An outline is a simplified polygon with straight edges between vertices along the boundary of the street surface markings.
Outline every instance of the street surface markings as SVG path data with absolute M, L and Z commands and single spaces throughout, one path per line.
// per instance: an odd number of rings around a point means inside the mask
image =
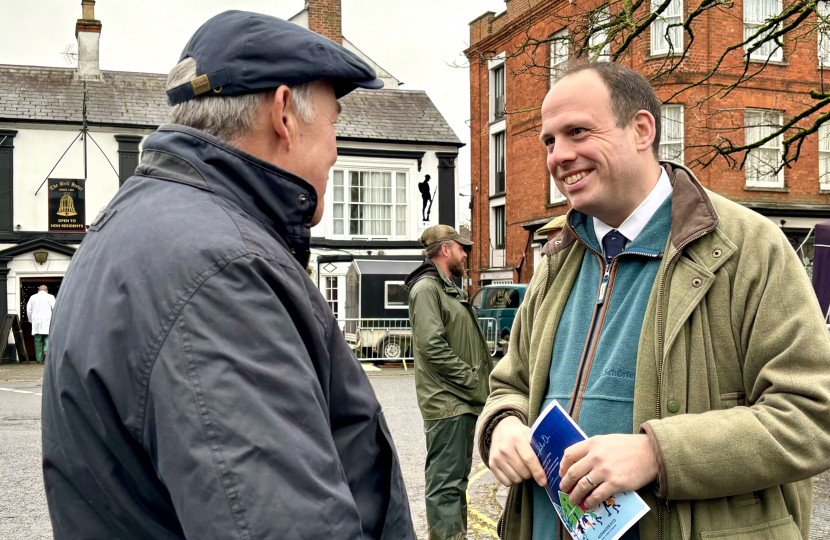
M 42 393 L 37 393 L 29 391 L 20 390 L 8 388 L 0 388 L 0 391 L 7 391 L 15 393 L 32 394 L 40 396 L 42 396 Z
M 480 531 L 485 532 L 497 537 L 497 523 L 489 517 L 474 508 L 469 504 L 470 498 L 470 490 L 474 483 L 490 470 L 482 463 L 474 468 L 473 471 L 477 471 L 469 480 L 466 496 L 468 501 L 468 512 L 473 514 L 476 518 L 490 526 L 481 525 L 473 521 L 470 526 Z

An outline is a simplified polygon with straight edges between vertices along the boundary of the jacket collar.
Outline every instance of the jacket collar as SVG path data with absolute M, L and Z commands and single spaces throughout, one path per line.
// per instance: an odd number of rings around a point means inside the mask
M 667 162 L 661 162 L 661 166 L 665 169 L 673 186 L 671 217 L 671 241 L 674 248 L 679 249 L 690 240 L 708 233 L 717 227 L 719 220 L 716 210 L 704 189 L 690 170 L 678 164 Z M 581 213 L 572 208 L 568 213 L 566 219 L 566 224 L 560 236 L 549 242 L 543 247 L 543 253 L 552 256 L 573 244 L 578 239 L 571 225 L 572 218 Z
M 464 295 L 447 276 L 441 267 L 436 264 L 432 262 L 436 269 L 438 274 L 438 276 L 444 286 L 445 291 L 450 294 L 459 296 L 464 300 Z
M 467 299 L 466 293 L 458 288 L 439 266 L 427 257 L 422 264 L 405 278 L 405 286 L 410 290 L 418 280 L 429 278 L 440 282 L 447 294 L 457 296 L 463 301 Z
M 309 183 L 298 176 L 241 150 L 208 134 L 191 127 L 173 124 L 164 124 L 144 141 L 140 164 L 135 175 L 183 183 L 215 194 L 233 202 L 266 226 L 276 232 L 303 267 L 308 266 L 311 220 L 317 205 L 317 192 Z

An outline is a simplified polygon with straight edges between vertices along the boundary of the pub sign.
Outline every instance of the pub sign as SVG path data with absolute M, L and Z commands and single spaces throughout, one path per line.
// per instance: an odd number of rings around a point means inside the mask
M 48 203 L 49 231 L 58 232 L 85 232 L 85 179 L 48 179 L 49 192 Z

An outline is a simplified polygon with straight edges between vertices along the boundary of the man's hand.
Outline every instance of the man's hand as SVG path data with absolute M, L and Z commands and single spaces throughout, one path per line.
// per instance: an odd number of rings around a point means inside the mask
M 545 487 L 547 480 L 541 465 L 530 444 L 530 429 L 514 416 L 508 416 L 500 421 L 493 431 L 490 452 L 489 467 L 496 477 L 503 485 L 510 486 L 532 478 L 541 486 Z
M 592 508 L 616 493 L 638 489 L 655 480 L 658 475 L 658 463 L 647 434 L 632 435 L 615 434 L 593 437 L 573 445 L 565 451 L 560 468 L 560 490 L 566 492 L 572 489 L 569 498 L 571 503 L 576 504 L 583 500 L 585 508 Z M 589 482 L 587 476 L 596 487 Z M 495 444 L 495 432 L 493 439 Z

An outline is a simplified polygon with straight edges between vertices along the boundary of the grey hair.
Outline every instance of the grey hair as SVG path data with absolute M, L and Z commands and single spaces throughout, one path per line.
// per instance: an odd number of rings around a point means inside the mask
M 426 253 L 426 257 L 431 260 L 438 256 L 441 252 L 441 248 L 446 245 L 449 246 L 453 243 L 453 240 L 447 240 L 443 241 L 437 242 L 428 246 L 425 251 Z
M 168 122 L 185 125 L 198 129 L 225 141 L 233 143 L 251 135 L 259 111 L 263 105 L 273 99 L 275 89 L 263 92 L 233 96 L 199 96 L 173 106 L 168 116 Z M 311 82 L 291 87 L 293 109 L 305 123 L 311 123 L 316 119 L 317 109 L 311 94 Z M 197 76 L 197 62 L 192 58 L 187 58 L 175 66 L 169 73 L 166 86 L 168 90 L 189 82 Z

